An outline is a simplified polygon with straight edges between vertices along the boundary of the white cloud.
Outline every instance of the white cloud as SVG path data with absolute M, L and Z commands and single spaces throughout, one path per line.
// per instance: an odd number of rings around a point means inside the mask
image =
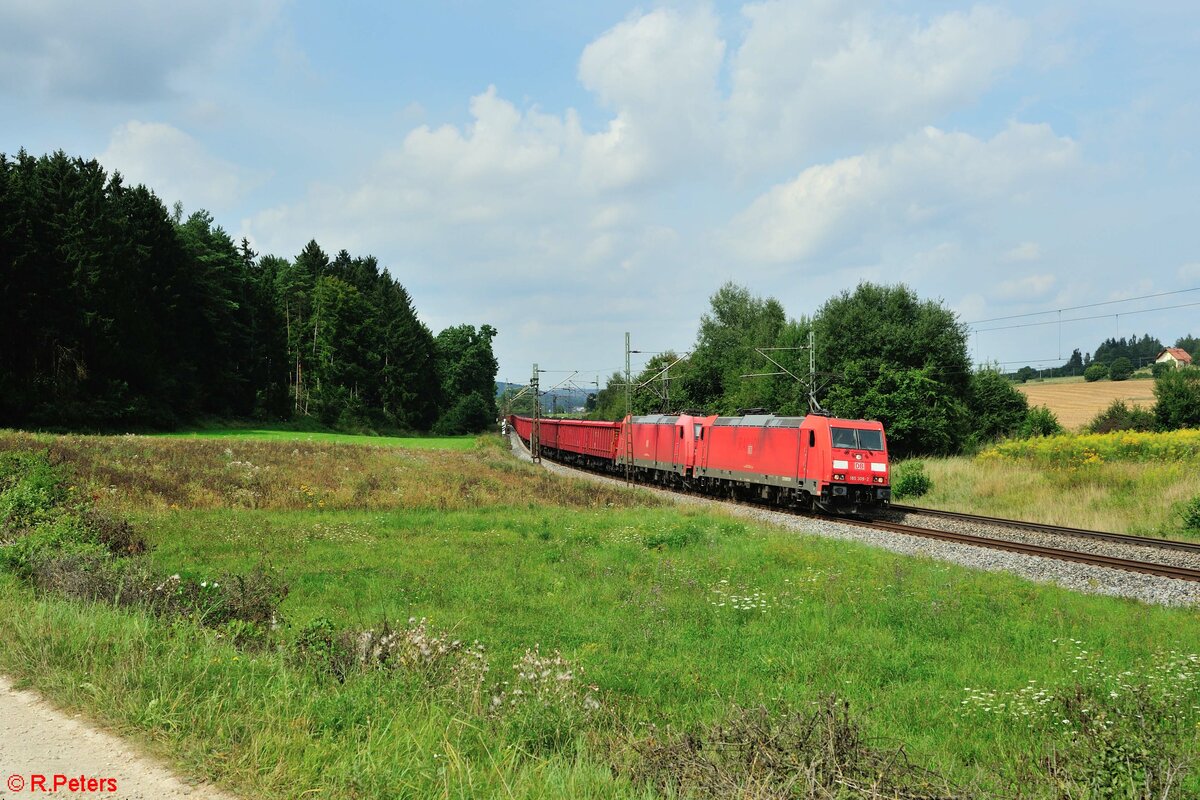
M 110 171 L 120 171 L 127 184 L 145 183 L 169 206 L 179 199 L 190 210 L 202 208 L 215 212 L 229 207 L 259 181 L 234 165 L 212 155 L 193 137 L 168 124 L 133 120 L 114 130 L 107 149 L 97 159 Z
M 749 22 L 748 32 L 732 60 L 733 89 L 729 101 L 732 135 L 741 160 L 768 165 L 781 158 L 809 155 L 818 149 L 883 142 L 974 101 L 1005 71 L 1020 60 L 1028 38 L 1027 24 L 998 9 L 979 5 L 966 12 L 951 12 L 926 21 L 864 10 L 861 5 L 817 0 L 813 2 L 766 2 L 744 6 L 743 13 Z
M 394 253 L 441 265 L 450 275 L 462 278 L 503 264 L 514 279 L 532 279 L 595 267 L 638 264 L 640 250 L 659 247 L 672 236 L 666 226 L 648 223 L 634 212 L 629 200 L 607 191 L 606 181 L 597 175 L 588 136 L 572 111 L 558 116 L 517 108 L 491 88 L 470 100 L 471 122 L 465 126 L 416 127 L 397 148 L 383 155 L 358 183 L 348 188 L 314 186 L 305 202 L 275 208 L 246 221 L 245 227 L 267 250 L 292 253 L 311 236 L 352 250 Z
M 35 91 L 74 99 L 139 101 L 171 94 L 174 80 L 187 68 L 210 63 L 228 47 L 255 34 L 277 14 L 280 0 L 176 0 L 166 3 L 149 0 L 116 0 L 99 3 L 79 3 L 66 0 L 18 0 L 0 4 L 0 88 L 21 92 Z
M 1178 273 L 1178 277 L 1183 280 L 1200 280 L 1200 262 L 1193 262 L 1179 266 Z
M 842 5 L 764 3 L 745 7 L 745 36 L 727 45 L 720 21 L 710 8 L 662 8 L 629 16 L 582 50 L 577 78 L 609 116 L 587 128 L 575 110 L 548 111 L 528 102 L 518 106 L 493 86 L 469 99 L 469 123 L 458 125 L 417 124 L 357 177 L 310 187 L 307 197 L 248 217 L 242 227 L 264 253 L 294 254 L 314 236 L 326 249 L 376 254 L 413 293 L 432 327 L 470 319 L 490 321 L 518 343 L 501 344 L 503 351 L 535 352 L 593 323 L 598 331 L 634 327 L 685 347 L 705 298 L 720 279 L 761 279 L 796 261 L 901 243 L 898 252 L 913 256 L 900 273 L 871 251 L 854 263 L 856 276 L 917 279 L 954 269 L 975 250 L 948 222 L 1031 197 L 1048 174 L 1058 174 L 1077 160 L 1076 145 L 1044 126 L 1013 123 L 990 139 L 923 126 L 974 102 L 1021 56 L 1027 35 L 1025 23 L 987 7 L 923 18 L 890 16 L 878 10 L 845 12 Z M 750 173 L 782 181 L 729 221 L 740 180 Z M 859 154 L 814 165 L 817 150 Z M 684 191 L 702 207 L 694 213 L 677 202 Z M 911 230 L 929 234 L 909 242 Z
M 587 139 L 584 168 L 587 178 L 603 185 L 616 186 L 641 182 L 715 151 L 720 134 L 720 102 L 717 80 L 724 59 L 725 45 L 718 35 L 718 21 L 708 8 L 686 14 L 668 8 L 630 17 L 584 48 L 579 64 L 579 79 L 614 115 L 606 130 Z
M 1001 282 L 995 289 L 996 296 L 1002 300 L 1036 300 L 1041 299 L 1048 295 L 1054 287 L 1057 280 L 1053 274 L 1038 274 Z
M 988 141 L 931 127 L 894 145 L 805 169 L 797 178 L 770 189 L 734 218 L 726 234 L 735 253 L 755 261 L 780 263 L 802 261 L 903 230 L 910 230 L 959 216 L 985 202 L 1015 202 L 1046 178 L 1075 164 L 1078 150 L 1072 139 L 1055 136 L 1049 126 L 1014 123 Z
M 1042 254 L 1040 245 L 1035 242 L 1024 242 L 1007 251 L 1003 257 L 1003 261 L 1014 262 L 1020 262 L 1035 261 L 1040 259 Z

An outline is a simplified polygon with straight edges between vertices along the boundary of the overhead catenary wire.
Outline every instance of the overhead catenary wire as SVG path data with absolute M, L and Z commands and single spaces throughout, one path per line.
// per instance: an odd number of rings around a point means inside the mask
M 1200 287 L 1186 289 L 1175 290 L 1140 296 L 1060 308 L 1037 312 L 1031 312 L 972 321 L 963 323 L 969 326 L 992 322 L 1058 313 L 1064 312 L 1124 303 L 1166 296 L 1200 291 Z M 1113 314 L 1107 314 L 1096 318 L 1104 318 Z M 1033 324 L 1053 324 L 1052 323 L 1030 323 Z M 992 330 L 998 330 L 1006 328 L 995 328 Z M 1092 319 L 1093 317 L 1083 318 Z
M 1024 323 L 1013 325 L 976 329 L 976 333 L 1017 329 L 1022 328 L 1064 324 L 1092 320 L 1126 316 L 1200 306 L 1199 302 L 1153 308 L 1110 313 L 1106 314 L 1071 318 L 1067 319 Z M 1052 312 L 1040 312 L 1044 313 L 1054 313 Z

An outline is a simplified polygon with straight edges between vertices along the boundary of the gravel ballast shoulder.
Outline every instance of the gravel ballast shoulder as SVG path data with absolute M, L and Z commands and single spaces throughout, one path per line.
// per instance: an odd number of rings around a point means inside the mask
M 801 533 L 867 544 L 901 554 L 935 559 L 987 571 L 1004 571 L 1039 582 L 1053 584 L 1079 592 L 1128 598 L 1151 604 L 1171 606 L 1200 606 L 1200 584 L 1185 581 L 953 543 L 847 525 L 831 520 L 803 517 L 765 508 L 730 503 L 638 485 L 641 490 L 657 494 L 678 503 L 710 505 L 732 515 L 740 516 Z M 1131 556 L 1129 546 L 1109 545 L 1113 550 L 1084 549 L 1075 539 L 1069 545 L 1056 536 L 1053 544 L 1028 532 L 1007 531 L 1000 533 L 993 528 L 986 532 L 969 525 L 952 527 L 943 519 L 935 526 L 927 516 L 908 523 L 1001 538 L 1009 538 L 1070 549 L 1197 567 L 1195 556 L 1186 554 L 1163 556 L 1160 550 L 1152 560 L 1141 547 Z M 555 474 L 625 486 L 623 481 L 568 467 L 543 459 L 541 466 Z M 514 453 L 523 460 L 531 460 L 528 450 L 514 433 L 509 433 Z

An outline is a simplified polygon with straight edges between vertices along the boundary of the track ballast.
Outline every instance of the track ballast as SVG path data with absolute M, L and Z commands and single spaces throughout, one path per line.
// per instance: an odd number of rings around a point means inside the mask
M 956 512 L 892 504 L 889 510 L 909 514 L 919 514 L 971 523 L 1027 530 L 1044 533 L 1123 544 L 1140 547 L 1175 550 L 1200 554 L 1200 543 L 1091 530 L 1034 522 L 1000 518 Z

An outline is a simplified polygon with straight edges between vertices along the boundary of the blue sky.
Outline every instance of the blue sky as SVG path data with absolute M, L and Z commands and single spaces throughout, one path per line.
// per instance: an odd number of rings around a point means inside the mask
M 192 210 L 206 207 L 233 236 L 248 236 L 260 251 L 293 257 L 313 237 L 330 253 L 375 254 L 407 287 L 433 330 L 461 322 L 494 324 L 502 378 L 524 380 L 533 361 L 548 369 L 606 373 L 621 366 L 624 330 L 640 350 L 687 349 L 710 294 L 726 279 L 779 298 L 793 317 L 813 313 L 826 298 L 866 280 L 906 283 L 972 321 L 1200 287 L 1200 92 L 1200 9 L 1193 3 L 647 3 L 328 3 L 237 0 L 87 3 L 0 1 L 0 152 L 64 150 L 93 158 Z M 1059 325 L 981 332 L 971 340 L 978 361 L 1050 362 L 1111 335 L 1150 332 L 1165 340 L 1200 331 L 1200 306 L 1134 313 L 1200 301 L 1200 291 L 1062 314 L 1104 317 Z

